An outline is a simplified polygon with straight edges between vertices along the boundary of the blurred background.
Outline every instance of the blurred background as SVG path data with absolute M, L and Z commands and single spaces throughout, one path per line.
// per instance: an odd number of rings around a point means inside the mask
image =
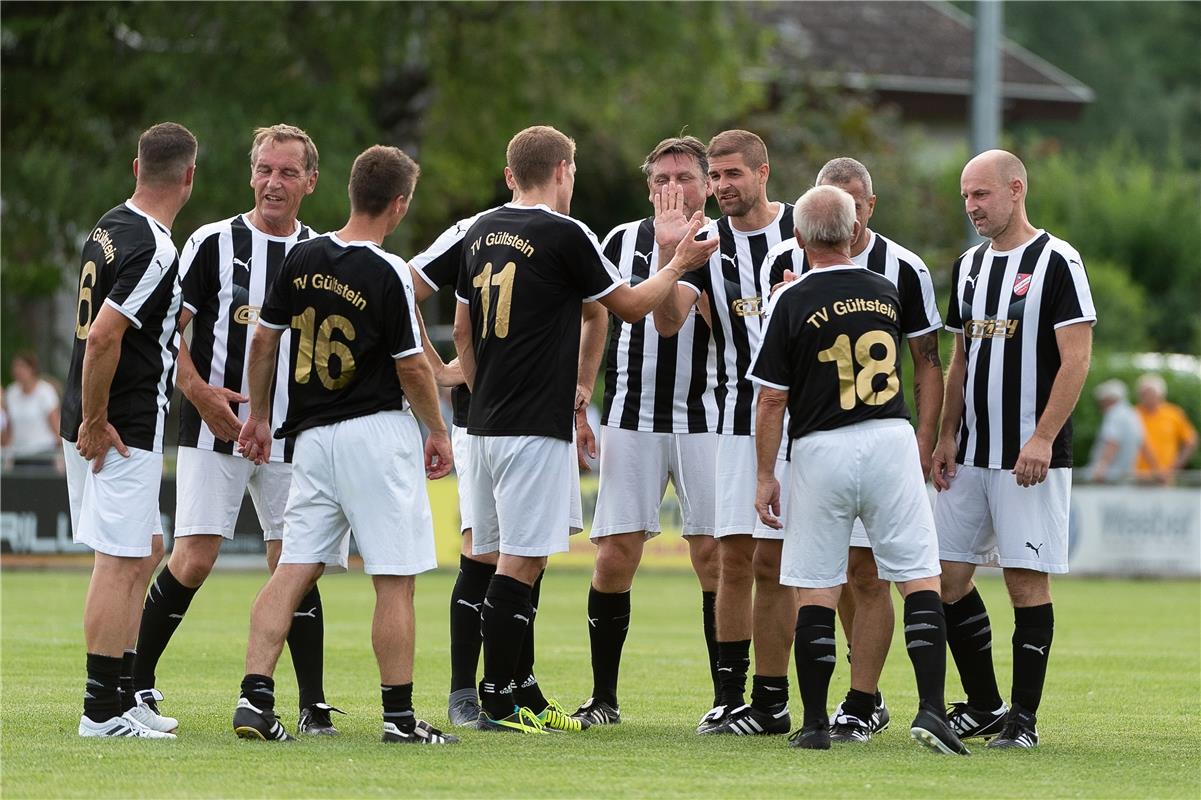
M 1075 415 L 1078 480 L 1134 485 L 1102 494 L 1128 509 L 1170 484 L 1196 486 L 1196 435 L 1178 423 L 1201 418 L 1201 4 L 1194 2 L 929 2 L 576 3 L 6 3 L 0 25 L 2 124 L 0 128 L 0 343 L 7 396 L 6 469 L 54 469 L 44 456 L 29 458 L 20 425 L 55 424 L 47 390 L 63 377 L 69 357 L 80 246 L 94 220 L 133 191 L 130 165 L 141 130 L 167 118 L 188 125 L 201 142 L 195 192 L 174 226 L 177 245 L 198 225 L 250 209 L 248 150 L 253 128 L 283 121 L 305 128 L 321 150 L 320 182 L 301 208 L 301 220 L 321 231 L 340 226 L 349 208 L 344 190 L 352 158 L 370 143 L 397 144 L 421 162 L 423 173 L 410 216 L 385 246 L 411 257 L 455 220 L 508 199 L 502 179 L 505 143 L 516 130 L 536 122 L 556 125 L 578 141 L 578 174 L 572 212 L 602 236 L 613 226 L 651 212 L 638 164 L 659 139 L 686 131 L 705 140 L 721 129 L 740 126 L 760 133 L 770 149 L 772 199 L 794 201 L 829 157 L 851 155 L 869 166 L 879 200 L 872 227 L 920 254 L 929 266 L 945 313 L 950 265 L 970 242 L 957 186 L 960 169 L 973 150 L 972 95 L 980 97 L 978 20 L 991 9 L 997 78 L 987 99 L 999 115 L 993 137 L 1024 160 L 1030 174 L 1030 221 L 1075 245 L 1085 260 L 1099 316 L 1093 368 Z M 1159 393 L 1176 406 L 1171 430 L 1180 464 L 1107 476 L 1091 468 L 1104 450 L 1097 437 L 1119 381 L 1131 405 L 1140 403 L 1136 380 L 1147 373 L 1162 379 Z M 9 471 L 4 489 L 5 550 L 60 533 L 62 525 L 13 522 L 13 499 L 23 496 Z M 1180 530 L 1196 573 L 1197 493 L 1191 489 L 1178 521 L 1136 523 Z M 425 318 L 445 348 L 452 297 L 433 300 Z

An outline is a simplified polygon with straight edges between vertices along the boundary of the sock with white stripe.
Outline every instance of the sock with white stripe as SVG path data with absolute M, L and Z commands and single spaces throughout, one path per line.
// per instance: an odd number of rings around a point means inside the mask
M 986 608 L 977 588 L 973 587 L 972 591 L 953 604 L 943 604 L 947 642 L 957 668 L 970 706 L 982 710 L 996 710 L 1003 704 L 999 693 L 992 660 L 992 640 L 990 620 Z
M 946 627 L 941 600 L 937 592 L 927 590 L 910 593 L 905 599 L 903 622 L 907 651 L 915 673 L 920 705 L 937 713 L 943 713 L 945 708 L 946 640 Z
M 151 585 L 145 600 L 140 625 L 133 671 L 133 687 L 138 690 L 154 688 L 157 663 L 183 618 L 199 587 L 188 587 L 179 582 L 171 572 L 169 566 L 165 566 Z
M 483 563 L 461 554 L 459 571 L 450 599 L 450 630 L 451 692 L 475 687 L 481 644 L 481 608 L 488 586 L 496 569 L 495 565 Z
M 787 707 L 789 692 L 788 676 L 762 676 L 757 674 L 752 676 L 751 706 L 757 710 L 774 715 Z
M 500 719 L 513 713 L 515 703 L 512 692 L 512 684 L 532 613 L 531 587 L 510 576 L 496 574 L 491 581 L 482 607 L 483 676 L 480 685 L 480 702 L 485 712 L 493 719 Z
M 1012 638 L 1013 654 L 1013 672 L 1012 703 L 1033 714 L 1037 712 L 1044 686 L 1050 647 L 1053 639 L 1054 617 L 1052 603 L 1041 605 L 1014 609 L 1015 628 Z
M 411 732 L 415 727 L 416 721 L 412 703 L 413 682 L 395 685 L 388 685 L 380 684 L 383 710 L 383 719 L 385 723 L 392 723 L 402 730 Z
M 836 660 L 835 633 L 835 610 L 817 605 L 806 605 L 799 608 L 796 626 L 794 652 L 799 688 L 804 709 L 804 725 L 828 724 L 827 700 L 830 681 L 834 671 Z
M 249 701 L 253 706 L 261 711 L 274 713 L 274 681 L 272 677 L 259 674 L 246 674 L 242 680 L 240 697 Z
M 122 664 L 121 658 L 88 653 L 86 660 L 87 677 L 84 698 L 83 714 L 95 723 L 105 722 L 122 714 L 119 686 Z
M 724 705 L 731 708 L 744 705 L 746 678 L 750 662 L 749 655 L 751 640 L 718 642 L 719 705 Z
M 535 630 L 542 580 L 545 570 L 543 570 L 531 588 L 529 622 L 514 674 L 514 699 L 517 704 L 539 713 L 549 705 L 542 692 L 534 674 L 535 648 Z
M 720 681 L 718 670 L 718 648 L 716 636 L 716 592 L 706 592 L 702 591 L 702 610 L 703 628 L 713 689 L 713 706 L 719 705 Z
M 122 667 L 119 679 L 119 693 L 122 712 L 128 711 L 136 706 L 133 674 L 133 670 L 136 654 L 135 650 L 125 650 L 122 659 Z
M 292 618 L 292 625 L 286 638 L 298 685 L 299 707 L 303 709 L 325 701 L 323 686 L 323 658 L 324 636 L 323 609 L 318 589 L 315 584 L 300 602 Z
M 631 616 L 631 592 L 604 593 L 591 586 L 589 593 L 587 611 L 593 679 L 592 697 L 596 700 L 617 707 L 617 683 L 622 650 L 627 634 Z

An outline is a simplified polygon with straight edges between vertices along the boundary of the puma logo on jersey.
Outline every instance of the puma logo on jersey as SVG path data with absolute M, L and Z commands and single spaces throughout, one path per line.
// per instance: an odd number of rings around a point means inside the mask
M 975 289 L 975 284 L 978 278 L 978 275 L 971 275 L 965 278 L 965 284 L 970 284 Z
M 639 251 L 635 250 L 633 254 L 635 257 L 640 258 L 646 263 L 649 264 L 651 259 L 651 253 L 643 253 Z
M 1025 547 L 1035 552 L 1036 557 L 1040 557 L 1040 551 L 1044 543 L 1040 543 L 1036 548 L 1031 542 L 1027 541 L 1025 543 Z
M 243 261 L 235 256 L 233 259 L 233 265 L 236 267 L 240 267 L 245 270 L 249 271 L 251 267 L 252 259 L 248 261 Z
M 722 253 L 721 255 L 721 259 L 730 263 L 737 267 L 737 261 L 735 257 L 728 254 Z

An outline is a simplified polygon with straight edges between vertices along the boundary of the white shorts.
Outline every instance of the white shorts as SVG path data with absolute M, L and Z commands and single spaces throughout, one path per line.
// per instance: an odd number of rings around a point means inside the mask
M 240 456 L 191 447 L 179 447 L 176 470 L 176 504 L 175 536 L 216 535 L 232 540 L 244 493 L 249 489 L 265 541 L 283 539 L 284 514 L 290 487 L 292 470 L 291 463 L 275 462 L 258 465 Z
M 916 440 L 908 421 L 900 419 L 869 420 L 833 430 L 811 433 L 793 442 L 790 487 L 791 513 L 787 521 L 781 563 L 781 584 L 809 588 L 829 588 L 845 583 L 852 524 L 856 517 L 863 519 L 881 580 L 902 582 L 940 575 L 938 543 L 927 493 L 922 478 Z
M 436 568 L 433 524 L 425 483 L 423 444 L 417 423 L 409 411 L 386 411 L 305 430 L 298 435 L 293 456 L 292 484 L 285 513 L 285 532 L 280 563 L 325 564 L 328 571 L 345 571 L 351 530 L 364 564 L 365 574 L 412 575 Z
M 580 508 L 578 464 L 574 445 L 570 442 L 546 436 L 471 436 L 469 461 L 472 513 L 474 522 L 472 548 L 474 556 L 494 552 L 506 555 L 541 557 L 568 550 L 570 534 L 580 530 L 579 521 L 571 518 Z
M 1020 487 L 1009 470 L 960 465 L 949 489 L 938 493 L 935 501 L 934 516 L 939 537 L 940 556 L 943 560 L 983 565 L 1026 569 L 1046 573 L 1060 574 L 1068 572 L 1068 530 L 1071 484 L 1071 468 L 1050 469 L 1044 482 L 1031 487 Z
M 715 476 L 716 484 L 716 538 L 730 535 L 752 535 L 758 539 L 783 539 L 783 531 L 769 528 L 760 522 L 755 507 L 757 483 L 756 437 L 745 435 L 719 435 L 717 439 Z M 787 475 L 787 462 L 778 459 L 776 469 L 777 478 Z M 786 510 L 788 500 L 784 497 L 786 482 L 781 480 L 782 491 L 781 506 L 781 520 Z
M 632 431 L 614 427 L 601 427 L 599 464 L 600 476 L 597 501 L 590 537 L 595 538 L 644 530 L 648 539 L 661 532 L 660 512 L 663 497 L 669 478 L 675 488 L 682 515 L 682 535 L 712 535 L 714 531 L 714 497 L 717 433 L 680 434 Z
M 122 457 L 113 447 L 108 450 L 100 473 L 92 472 L 92 465 L 79 454 L 74 443 L 62 440 L 74 542 L 85 545 L 98 552 L 116 557 L 145 557 L 152 553 L 153 536 L 163 534 L 159 510 L 159 495 L 162 476 L 163 454 L 129 447 L 129 457 Z
M 470 465 L 470 449 L 469 444 L 470 436 L 465 428 L 452 425 L 451 436 L 459 500 L 460 526 L 461 533 L 473 527 L 473 519 L 470 499 L 472 495 Z

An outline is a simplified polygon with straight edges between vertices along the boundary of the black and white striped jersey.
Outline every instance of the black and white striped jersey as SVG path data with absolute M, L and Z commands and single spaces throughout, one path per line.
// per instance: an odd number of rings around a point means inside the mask
M 409 266 L 436 292 L 445 287 L 455 288 L 462 256 L 462 243 L 467 232 L 479 217 L 497 209 L 494 207 L 458 221 L 438 236 L 432 244 L 409 260 Z M 453 425 L 460 428 L 467 428 L 471 394 L 465 383 L 451 389 L 451 397 L 453 413 Z
M 869 231 L 870 237 L 864 250 L 850 259 L 853 263 L 885 277 L 897 287 L 901 303 L 901 330 L 907 339 L 941 329 L 942 322 L 938 309 L 932 280 L 928 269 L 920 257 L 889 239 L 873 231 Z M 806 256 L 794 236 L 770 250 L 763 263 L 761 281 L 765 295 L 770 293 L 772 288 L 783 280 L 784 270 L 790 270 L 798 276 L 810 270 Z
M 671 337 L 658 336 L 650 316 L 630 325 L 611 313 L 611 328 L 606 360 L 602 425 L 635 431 L 675 433 L 697 433 L 717 430 L 717 408 L 712 389 L 716 381 L 716 358 L 710 347 L 710 329 L 694 306 L 680 331 Z M 622 278 L 635 287 L 658 271 L 659 252 L 655 242 L 653 217 L 618 226 L 609 233 L 602 246 L 605 256 L 617 267 Z
M 119 358 L 108 394 L 108 420 L 128 447 L 162 453 L 166 417 L 173 386 L 177 350 L 175 338 L 180 302 L 178 254 L 166 227 L 128 201 L 103 215 L 86 239 L 82 251 L 74 341 L 60 416 L 60 435 L 69 442 L 76 442 L 82 418 L 82 371 L 90 328 L 104 303 L 128 318 L 131 323 L 122 338 Z
M 184 306 L 193 312 L 189 353 L 200 378 L 212 386 L 222 387 L 244 394 L 248 392 L 246 368 L 252 334 L 267 293 L 292 246 L 313 236 L 311 229 L 298 222 L 296 231 L 288 237 L 271 236 L 255 228 L 243 214 L 200 227 L 188 240 L 180 254 L 180 275 Z M 181 404 L 179 445 L 230 454 L 234 453 L 234 442 L 217 439 L 186 396 Z M 278 428 L 287 416 L 290 332 L 285 331 L 273 386 L 272 429 Z M 271 461 L 290 461 L 294 443 L 290 438 L 283 447 L 273 448 Z M 244 422 L 249 412 L 249 404 L 230 404 L 235 414 Z
M 764 297 L 770 287 L 761 285 L 761 268 L 769 250 L 793 235 L 792 204 L 781 203 L 776 217 L 765 228 L 746 232 L 735 229 L 727 217 L 720 218 L 701 231 L 701 238 L 719 236 L 720 245 L 706 265 L 683 276 L 680 282 L 708 295 L 716 364 L 715 399 L 718 410 L 718 434 L 754 435 L 755 389 L 747 374 L 760 340 L 764 319 Z
M 1055 329 L 1080 322 L 1096 323 L 1096 316 L 1086 272 L 1079 253 L 1067 243 L 1040 230 L 1029 241 L 1009 251 L 995 251 L 988 241 L 964 252 L 954 264 L 946 328 L 963 336 L 967 362 L 964 386 L 964 414 L 959 435 L 958 463 L 979 467 L 1012 470 L 1023 445 L 1029 440 L 1045 407 L 1061 363 Z M 1072 425 L 1070 417 L 1053 443 L 1050 467 L 1072 467 Z

